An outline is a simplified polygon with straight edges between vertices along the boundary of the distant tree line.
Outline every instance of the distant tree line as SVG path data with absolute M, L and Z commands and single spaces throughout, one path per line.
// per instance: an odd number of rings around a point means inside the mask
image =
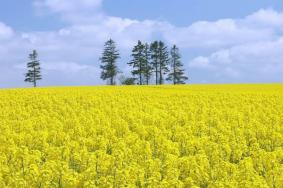
M 185 74 L 185 70 L 181 61 L 181 55 L 179 49 L 176 45 L 173 45 L 169 51 L 167 47 L 164 42 L 160 41 L 155 41 L 149 44 L 148 43 L 144 43 L 139 40 L 132 50 L 131 56 L 131 60 L 127 63 L 131 68 L 131 73 L 132 77 L 121 76 L 120 79 L 121 84 L 126 85 L 132 85 L 136 84 L 141 85 L 149 85 L 153 79 L 156 85 L 161 85 L 165 83 L 165 80 L 174 84 L 185 84 L 188 78 Z M 100 78 L 105 81 L 110 85 L 116 85 L 116 80 L 119 73 L 121 72 L 118 67 L 117 62 L 120 57 L 119 51 L 117 49 L 115 42 L 110 38 L 104 45 L 104 49 L 102 55 L 99 60 L 100 60 L 101 66 L 100 64 L 101 72 Z M 25 75 L 25 82 L 31 82 L 35 88 L 37 85 L 37 81 L 42 79 L 41 73 L 40 62 L 38 59 L 38 54 L 36 50 L 34 50 L 29 56 L 30 61 L 27 64 L 27 72 Z
M 131 61 L 127 63 L 132 69 L 131 73 L 133 77 L 124 77 L 120 80 L 122 84 L 129 85 L 137 84 L 140 85 L 149 85 L 152 78 L 154 78 L 156 85 L 164 84 L 165 80 L 166 80 L 175 84 L 185 84 L 188 78 L 185 74 L 185 70 L 181 61 L 181 57 L 180 52 L 177 46 L 175 44 L 169 51 L 167 47 L 164 42 L 160 41 L 155 41 L 150 44 L 138 41 L 136 45 L 132 48 Z M 109 85 L 115 85 L 115 79 L 120 71 L 117 66 L 117 61 L 120 57 L 118 50 L 116 48 L 116 43 L 111 39 L 106 42 L 104 46 L 104 50 L 100 59 L 102 65 L 100 66 L 102 70 L 101 75 L 101 79 L 106 80 Z

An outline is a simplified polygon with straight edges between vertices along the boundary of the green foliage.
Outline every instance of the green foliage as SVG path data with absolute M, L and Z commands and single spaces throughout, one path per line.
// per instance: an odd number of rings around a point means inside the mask
M 144 49 L 145 64 L 143 72 L 144 76 L 144 81 L 146 85 L 148 85 L 151 77 L 152 75 L 152 70 L 153 68 L 151 67 L 150 60 L 151 60 L 150 57 L 151 56 L 150 51 L 150 47 L 147 42 L 146 44 L 145 42 Z
M 36 50 L 32 50 L 34 51 L 30 54 L 29 55 L 30 62 L 27 63 L 27 66 L 28 70 L 26 74 L 25 75 L 25 80 L 23 81 L 33 83 L 33 86 L 36 87 L 37 85 L 37 81 L 42 79 L 41 73 L 40 62 L 37 58 L 38 58 L 38 54 Z
M 171 55 L 170 59 L 171 67 L 171 71 L 168 75 L 168 78 L 165 80 L 172 81 L 173 81 L 173 84 L 185 84 L 185 81 L 188 80 L 188 77 L 185 76 L 184 73 L 183 65 L 180 59 L 181 57 L 179 50 L 175 44 L 171 49 L 170 54 Z
M 149 54 L 150 53 L 148 44 L 144 44 L 140 41 L 138 41 L 138 44 L 133 48 L 131 56 L 132 56 L 132 59 L 128 64 L 133 67 L 132 74 L 133 76 L 137 76 L 139 86 L 140 85 L 147 84 L 148 86 L 151 73 L 151 68 L 149 63 L 150 59 Z
M 120 57 L 118 50 L 116 50 L 116 46 L 114 41 L 111 39 L 107 41 L 104 46 L 104 50 L 101 58 L 100 59 L 100 60 L 102 64 L 100 67 L 102 70 L 101 75 L 101 79 L 106 80 L 108 80 L 108 83 L 111 85 L 115 85 L 115 78 L 119 72 L 117 65 L 117 59 L 121 58 Z
M 151 44 L 150 48 L 151 60 L 152 58 L 151 64 L 153 68 L 155 74 L 156 84 L 160 84 L 160 85 L 164 83 L 164 80 L 163 75 L 164 75 L 169 72 L 168 66 L 169 62 L 169 54 L 166 45 L 161 41 L 155 41 Z
M 124 79 L 123 77 L 120 81 L 122 85 L 135 85 L 136 84 L 135 81 L 136 83 L 136 78 L 126 77 Z
M 150 47 L 151 61 L 151 65 L 153 69 L 153 71 L 155 74 L 155 84 L 157 85 L 159 83 L 158 78 L 159 62 L 159 58 L 158 53 L 159 55 L 158 47 L 159 49 L 158 41 L 153 41 L 155 42 L 151 43 Z
M 136 78 L 139 85 L 149 84 L 152 75 L 154 74 L 155 78 L 155 84 L 160 85 L 164 83 L 165 77 L 164 75 L 168 74 L 167 81 L 171 81 L 175 84 L 184 84 L 188 78 L 184 74 L 183 64 L 180 59 L 181 57 L 179 50 L 175 44 L 172 48 L 170 52 L 170 59 L 169 57 L 169 53 L 166 46 L 164 42 L 160 41 L 155 41 L 148 45 L 147 43 L 143 43 L 139 40 L 135 46 L 133 47 L 131 57 L 133 58 L 127 64 L 131 66 L 132 68 L 131 74 L 133 75 L 133 78 L 127 80 L 127 82 L 122 84 L 133 84 Z M 119 72 L 116 63 L 117 59 L 120 58 L 119 54 L 114 41 L 110 39 L 110 40 L 105 43 L 105 48 L 102 57 L 100 58 L 102 65 L 100 66 L 102 70 L 101 77 L 104 80 L 108 80 L 109 85 L 115 85 L 115 78 Z M 171 72 L 169 69 L 169 63 L 171 66 Z

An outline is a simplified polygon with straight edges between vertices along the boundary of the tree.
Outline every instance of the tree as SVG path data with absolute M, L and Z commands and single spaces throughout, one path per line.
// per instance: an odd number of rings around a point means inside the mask
M 155 41 L 151 44 L 150 49 L 151 59 L 152 59 L 151 63 L 153 70 L 153 71 L 155 74 L 156 85 L 159 84 L 163 84 L 164 78 L 163 80 L 163 75 L 167 73 L 169 71 L 168 67 L 169 59 L 169 55 L 167 49 L 167 48 L 163 42 L 161 41 Z
M 184 75 L 184 71 L 186 70 L 182 69 L 183 65 L 180 59 L 181 59 L 181 55 L 180 55 L 178 47 L 175 44 L 171 49 L 170 53 L 171 57 L 170 58 L 171 67 L 171 71 L 168 76 L 166 80 L 171 81 L 173 81 L 173 84 L 185 84 L 185 81 L 189 78 Z
M 132 56 L 132 59 L 128 64 L 133 67 L 132 75 L 138 77 L 138 84 L 140 85 L 147 84 L 148 86 L 152 72 L 152 68 L 150 64 L 150 48 L 148 44 L 146 43 L 144 44 L 139 40 L 137 45 L 133 48 L 131 56 Z
M 134 47 L 132 51 L 132 55 L 131 55 L 133 59 L 128 63 L 129 65 L 133 67 L 132 75 L 134 76 L 138 76 L 138 81 L 139 85 L 142 85 L 143 83 L 143 74 L 145 71 L 145 56 L 144 51 L 145 47 L 140 40 L 139 40 L 137 45 L 135 46 Z
M 151 66 L 152 64 L 153 71 L 155 74 L 155 82 L 157 86 L 158 84 L 158 75 L 159 61 L 158 56 L 159 58 L 158 53 L 158 41 L 153 41 L 155 42 L 151 43 L 150 48 Z
M 119 72 L 119 71 L 116 64 L 117 63 L 117 59 L 121 58 L 120 57 L 118 50 L 116 48 L 115 42 L 111 39 L 107 41 L 104 46 L 104 50 L 101 58 L 100 59 L 100 60 L 102 64 L 100 67 L 102 70 L 101 75 L 101 79 L 104 80 L 108 80 L 110 85 L 115 85 L 115 78 Z
M 161 41 L 159 41 L 158 44 L 158 50 L 159 54 L 158 52 L 159 62 L 159 83 L 160 85 L 163 84 L 164 81 L 163 76 L 165 74 L 168 72 L 169 72 L 168 66 L 169 62 L 169 55 L 166 45 Z
M 124 75 L 120 75 L 119 78 L 118 78 L 121 85 L 135 85 L 136 83 L 136 78 L 130 77 L 128 77 Z
M 27 66 L 28 70 L 26 74 L 25 75 L 25 80 L 23 81 L 33 83 L 33 86 L 36 87 L 37 85 L 37 81 L 42 79 L 41 74 L 40 61 L 36 58 L 38 58 L 38 54 L 36 50 L 32 50 L 34 51 L 30 54 L 29 55 L 30 62 L 27 63 Z
M 124 78 L 124 80 L 121 80 L 121 84 L 124 85 L 135 85 L 136 83 L 135 84 L 136 78 L 129 77 L 125 77 L 127 78 Z
M 145 65 L 143 73 L 145 78 L 145 82 L 147 86 L 149 83 L 152 72 L 152 68 L 150 64 L 150 60 L 151 56 L 150 51 L 150 45 L 149 47 L 148 43 L 145 43 L 144 47 L 144 51 L 145 63 L 144 63 Z

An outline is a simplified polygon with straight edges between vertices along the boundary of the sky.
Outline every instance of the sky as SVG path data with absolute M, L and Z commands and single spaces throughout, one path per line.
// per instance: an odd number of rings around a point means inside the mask
M 120 69 L 126 77 L 130 75 L 130 68 L 127 64 L 130 59 L 131 48 L 140 40 L 150 42 L 156 40 L 163 40 L 170 47 L 175 44 L 180 48 L 183 64 L 190 79 L 188 83 L 260 83 L 283 82 L 283 3 L 278 0 L 216 0 L 212 1 L 204 0 L 178 0 L 174 1 L 164 0 L 63 0 L 11 0 L 0 2 L 0 88 L 23 87 L 28 87 L 32 85 L 23 81 L 29 54 L 34 48 L 38 51 L 42 69 L 43 80 L 39 82 L 39 86 L 100 85 L 105 83 L 100 79 L 99 58 L 103 49 L 104 42 L 110 38 L 114 39 L 121 54 L 118 64 Z

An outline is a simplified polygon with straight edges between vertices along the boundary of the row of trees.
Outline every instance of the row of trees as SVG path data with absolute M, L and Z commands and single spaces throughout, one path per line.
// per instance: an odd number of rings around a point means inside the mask
M 174 44 L 170 51 L 169 51 L 167 46 L 161 41 L 155 41 L 150 44 L 138 41 L 137 45 L 134 46 L 131 55 L 132 59 L 128 64 L 132 69 L 131 73 L 133 77 L 121 77 L 121 84 L 130 85 L 136 84 L 143 85 L 149 85 L 154 77 L 156 85 L 160 85 L 164 83 L 165 79 L 170 82 L 174 84 L 184 84 L 189 79 L 185 75 L 182 62 L 181 61 L 181 56 L 178 47 Z M 106 42 L 104 46 L 104 50 L 100 59 L 101 64 L 100 67 L 102 70 L 101 75 L 101 79 L 107 81 L 108 84 L 112 85 L 116 85 L 116 78 L 119 73 L 121 73 L 117 65 L 117 62 L 120 57 L 119 51 L 117 50 L 115 42 L 111 39 Z M 35 88 L 37 85 L 37 81 L 42 79 L 41 73 L 40 62 L 38 59 L 38 54 L 36 50 L 34 50 L 29 56 L 30 61 L 26 64 L 28 69 L 25 75 L 25 82 L 31 82 Z
M 134 46 L 131 55 L 132 59 L 128 63 L 132 68 L 131 74 L 134 77 L 124 78 L 121 83 L 128 84 L 133 84 L 146 85 L 150 84 L 150 81 L 154 76 L 156 85 L 160 85 L 164 83 L 165 79 L 175 84 L 184 84 L 188 78 L 185 74 L 181 60 L 181 56 L 178 48 L 175 44 L 168 52 L 168 47 L 161 41 L 155 41 L 150 44 L 138 41 L 137 45 Z M 119 72 L 120 72 L 117 66 L 117 61 L 120 57 L 119 51 L 116 48 L 115 42 L 111 39 L 105 43 L 104 47 L 105 47 L 101 58 L 100 59 L 102 65 L 100 66 L 102 70 L 101 75 L 101 79 L 105 80 L 111 85 L 115 85 L 115 79 Z

